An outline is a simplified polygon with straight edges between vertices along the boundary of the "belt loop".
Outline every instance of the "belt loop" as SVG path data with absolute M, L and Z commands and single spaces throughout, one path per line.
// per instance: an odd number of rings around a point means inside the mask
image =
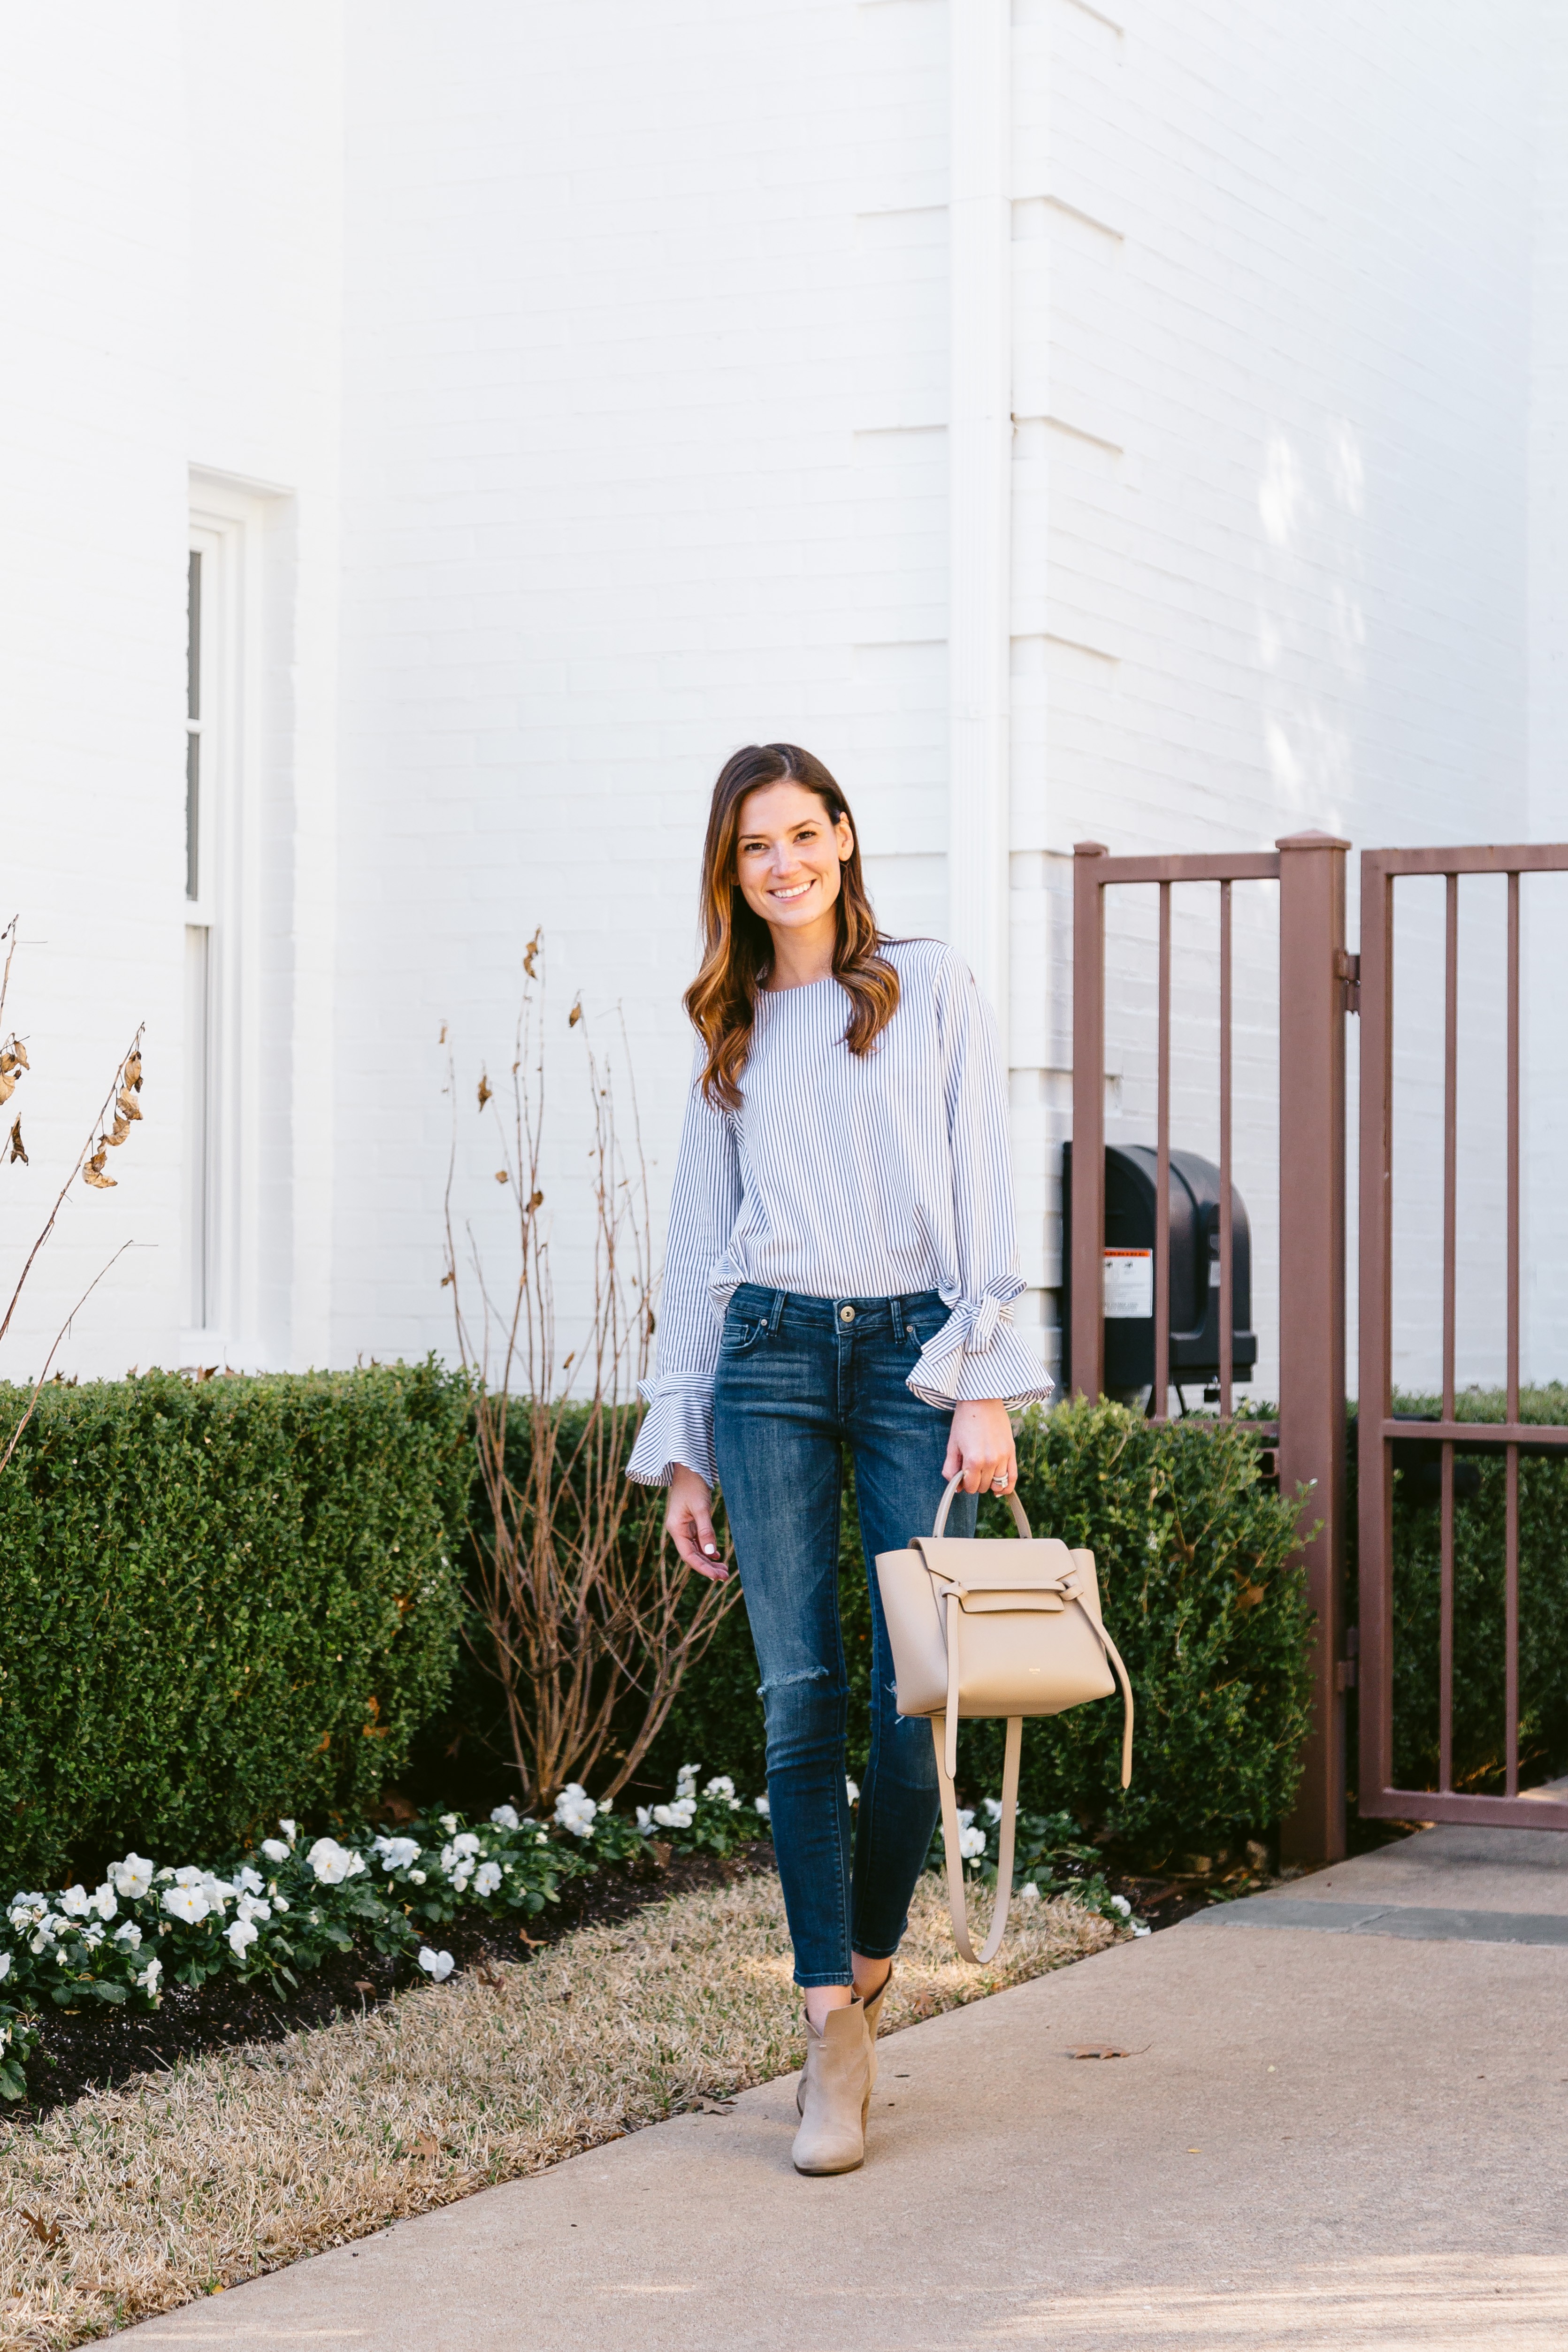
M 775 1292 L 768 1324 L 769 1336 L 773 1336 L 776 1334 L 787 1300 L 787 1294 L 782 1290 Z
M 896 1297 L 889 1300 L 893 1333 L 896 1342 L 901 1344 L 905 1336 L 904 1323 L 901 1300 Z

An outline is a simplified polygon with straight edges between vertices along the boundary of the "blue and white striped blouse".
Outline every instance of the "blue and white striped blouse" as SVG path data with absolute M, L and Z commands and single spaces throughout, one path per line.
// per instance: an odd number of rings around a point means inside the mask
M 1026 1287 L 1016 1264 L 1005 1097 L 993 1021 L 965 965 L 942 942 L 912 939 L 885 947 L 900 977 L 900 1007 L 868 1055 L 856 1057 L 843 1042 L 851 1003 L 836 978 L 759 996 L 738 1113 L 713 1108 L 700 1092 L 705 1056 L 700 1045 L 675 1173 L 656 1379 L 641 1390 L 649 1406 L 627 1473 L 644 1485 L 668 1485 L 675 1465 L 687 1465 L 713 1485 L 712 1400 L 723 1308 L 742 1283 L 821 1298 L 880 1298 L 936 1290 L 952 1312 L 910 1370 L 907 1386 L 934 1406 L 995 1398 L 1016 1406 L 1049 1395 L 1052 1382 L 1013 1328 L 1008 1306 Z

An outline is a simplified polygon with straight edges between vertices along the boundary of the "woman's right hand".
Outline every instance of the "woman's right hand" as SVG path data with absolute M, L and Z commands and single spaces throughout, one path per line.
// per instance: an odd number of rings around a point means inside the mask
M 699 1474 L 683 1465 L 675 1465 L 668 1491 L 664 1528 L 680 1556 L 692 1570 L 714 1581 L 728 1581 L 729 1570 L 721 1557 L 712 1525 L 710 1486 Z

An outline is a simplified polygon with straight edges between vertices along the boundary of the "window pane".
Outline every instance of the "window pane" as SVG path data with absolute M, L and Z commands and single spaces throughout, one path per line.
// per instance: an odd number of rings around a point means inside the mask
M 194 731 L 188 731 L 186 768 L 186 866 L 185 894 L 188 899 L 195 899 L 199 894 L 199 782 L 201 738 Z

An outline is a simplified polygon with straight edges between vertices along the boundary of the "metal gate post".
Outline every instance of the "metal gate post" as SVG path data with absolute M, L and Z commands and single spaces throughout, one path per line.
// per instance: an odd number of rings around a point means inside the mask
M 1342 1687 L 1345 1456 L 1345 1024 L 1349 967 L 1344 952 L 1345 857 L 1350 844 L 1332 835 L 1310 833 L 1280 839 L 1279 1160 L 1279 1486 L 1287 1497 L 1308 1486 L 1301 1524 L 1318 1528 L 1306 1549 L 1309 1603 L 1317 1620 L 1310 1651 L 1312 1725 L 1304 1747 L 1302 1777 L 1294 1810 L 1282 1827 L 1282 1852 L 1295 1861 L 1333 1862 L 1345 1853 L 1344 1699 Z
M 1071 1215 L 1072 1243 L 1070 1358 L 1073 1392 L 1096 1399 L 1103 1390 L 1104 1107 L 1104 891 L 1099 874 L 1109 854 L 1104 845 L 1089 842 L 1075 844 L 1073 950 L 1073 1131 Z

